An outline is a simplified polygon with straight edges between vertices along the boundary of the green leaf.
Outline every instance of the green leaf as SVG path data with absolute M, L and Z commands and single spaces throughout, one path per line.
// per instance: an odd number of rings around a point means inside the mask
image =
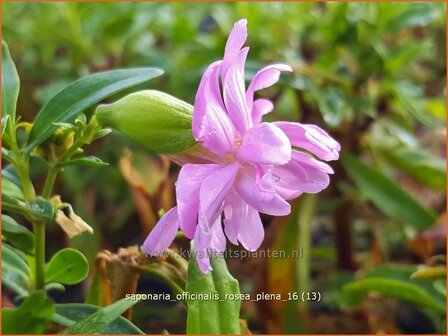
M 386 30 L 390 33 L 395 33 L 400 30 L 414 27 L 419 26 L 425 26 L 442 15 L 445 10 L 443 7 L 433 6 L 436 4 L 414 3 L 409 9 L 394 17 L 390 20 L 386 26 Z
M 341 158 L 344 166 L 351 178 L 353 179 L 364 198 L 375 204 L 382 212 L 391 217 L 399 219 L 418 230 L 421 231 L 431 226 L 436 221 L 436 215 L 431 211 L 425 208 L 413 198 L 397 184 L 377 170 L 366 165 L 356 158 L 348 154 L 343 154 Z
M 54 313 L 54 303 L 46 297 L 46 292 L 40 290 L 33 293 L 24 301 L 20 307 L 16 308 L 2 308 L 2 334 L 41 334 L 45 333 L 47 324 Z
M 434 280 L 433 286 L 437 293 L 442 296 L 446 298 L 447 294 L 446 281 L 446 279 L 439 279 L 435 281 Z
M 97 312 L 102 308 L 94 305 L 73 303 L 75 304 L 56 304 L 56 312 L 52 319 L 56 322 L 69 327 L 93 314 Z M 115 320 L 101 330 L 97 331 L 103 334 L 145 334 L 140 329 L 131 322 L 122 316 L 118 316 Z
M 22 190 L 14 182 L 7 178 L 3 175 L 1 190 L 2 188 L 2 196 L 6 196 L 19 200 L 23 201 L 24 199 L 24 195 Z
M 10 246 L 6 244 L 2 244 L 2 267 L 9 268 L 13 269 L 15 272 L 20 273 L 27 279 L 30 273 L 29 267 L 24 259 L 17 250 Z
M 99 333 L 105 329 L 108 326 L 119 318 L 121 314 L 138 302 L 137 300 L 122 299 L 112 304 L 97 310 L 97 311 L 83 319 L 78 321 L 63 331 L 63 334 L 90 334 Z
M 37 197 L 37 198 L 31 201 L 26 201 L 26 204 L 28 209 L 31 214 L 40 219 L 48 220 L 52 220 L 54 217 L 54 206 L 51 202 L 44 198 L 40 196 Z
M 439 278 L 446 279 L 447 271 L 446 267 L 424 267 L 420 268 L 411 275 L 411 278 L 414 279 L 436 278 Z
M 16 185 L 20 188 L 21 188 L 21 182 L 17 172 L 16 172 L 15 168 L 11 165 L 6 165 L 2 170 L 2 176 L 3 182 L 6 178 L 7 179 Z
M 79 283 L 87 277 L 89 270 L 88 261 L 82 253 L 75 249 L 69 248 L 65 248 L 56 253 L 46 265 L 45 278 L 46 282 L 56 282 L 69 285 Z
M 238 281 L 230 274 L 227 268 L 225 260 L 222 256 L 217 256 L 210 259 L 213 270 L 206 275 L 202 273 L 197 264 L 194 254 L 192 252 L 188 266 L 186 290 L 189 294 L 215 295 L 219 296 L 201 300 L 187 300 L 188 309 L 187 324 L 187 334 L 240 334 L 239 316 L 241 300 L 237 299 L 231 299 L 225 295 L 238 295 L 240 294 Z
M 59 283 L 53 282 L 49 283 L 48 283 L 44 286 L 46 291 L 54 290 L 56 291 L 65 292 L 66 289 L 65 286 Z
M 436 190 L 444 191 L 446 188 L 446 163 L 443 159 L 433 156 L 429 153 L 418 149 L 411 149 L 400 147 L 380 147 L 375 149 L 391 164 L 427 186 Z
M 104 167 L 110 165 L 99 158 L 95 156 L 87 156 L 89 157 L 84 157 L 71 160 L 63 162 L 57 164 L 58 167 L 69 166 L 80 166 L 99 167 Z
M 162 70 L 155 68 L 135 68 L 133 69 L 125 69 L 115 70 L 92 74 L 84 77 L 76 81 L 61 91 L 46 103 L 46 104 L 38 114 L 35 120 L 29 136 L 28 144 L 26 148 L 28 152 L 47 139 L 58 127 L 55 123 L 65 122 L 69 122 L 75 119 L 77 115 L 83 112 L 97 104 L 106 98 L 125 90 L 132 88 L 147 82 L 163 74 Z
M 385 296 L 392 297 L 409 302 L 410 302 L 419 306 L 432 309 L 440 313 L 445 313 L 446 309 L 444 304 L 436 300 L 423 289 L 417 285 L 407 282 L 395 279 L 389 279 L 373 277 L 369 277 L 346 285 L 344 288 L 345 291 L 351 292 L 355 295 L 362 293 L 365 295 L 373 291 Z
M 445 99 L 440 99 L 434 98 L 436 99 L 427 99 L 426 102 L 426 107 L 428 111 L 429 112 L 436 117 L 446 122 L 446 103 Z
M 7 125 L 10 119 L 10 115 L 5 115 L 7 116 L 2 117 L 1 121 L 2 131 L 2 138 L 4 135 L 5 131 L 7 127 Z
M 406 81 L 396 81 L 394 84 L 395 88 L 394 93 L 398 101 L 403 107 L 405 111 L 418 120 L 423 123 L 430 126 L 434 127 L 439 126 L 440 120 L 432 114 L 427 112 L 427 108 L 422 96 L 423 94 L 421 85 L 416 85 L 410 82 Z
M 10 116 L 9 117 L 13 123 L 15 121 L 16 105 L 20 87 L 20 83 L 18 74 L 14 63 L 12 59 L 6 42 L 2 40 L 2 117 Z
M 19 224 L 11 217 L 6 215 L 2 215 L 2 235 L 13 245 L 22 251 L 28 254 L 34 254 L 34 234 L 25 227 Z
M 24 260 L 17 252 L 15 249 L 4 243 L 2 245 L 2 283 L 9 288 L 15 292 L 20 295 L 27 295 L 29 290 L 30 278 L 30 269 L 28 265 Z

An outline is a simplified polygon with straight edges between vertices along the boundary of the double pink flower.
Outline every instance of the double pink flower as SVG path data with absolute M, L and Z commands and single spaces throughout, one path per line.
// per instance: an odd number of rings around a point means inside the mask
M 244 72 L 245 62 L 249 48 L 243 46 L 247 38 L 246 20 L 241 20 L 235 24 L 226 44 L 223 60 L 212 63 L 202 77 L 195 100 L 192 125 L 194 138 L 217 157 L 206 163 L 200 164 L 187 163 L 182 166 L 176 184 L 177 206 L 168 211 L 160 220 L 144 243 L 144 251 L 151 255 L 160 255 L 171 244 L 180 227 L 185 236 L 195 241 L 195 253 L 200 269 L 205 273 L 211 270 L 209 254 L 224 251 L 226 247 L 226 237 L 235 245 L 241 244 L 246 250 L 255 251 L 264 239 L 264 231 L 259 212 L 277 216 L 289 215 L 291 207 L 287 201 L 298 197 L 303 193 L 318 193 L 329 185 L 329 174 L 334 173 L 331 167 L 313 157 L 308 152 L 325 161 L 336 160 L 339 156 L 340 145 L 323 130 L 316 126 L 290 122 L 262 123 L 262 116 L 273 110 L 273 105 L 268 99 L 254 99 L 254 92 L 271 86 L 277 82 L 281 71 L 292 71 L 290 66 L 282 64 L 270 65 L 257 72 L 246 91 Z M 224 212 L 223 226 L 221 220 Z

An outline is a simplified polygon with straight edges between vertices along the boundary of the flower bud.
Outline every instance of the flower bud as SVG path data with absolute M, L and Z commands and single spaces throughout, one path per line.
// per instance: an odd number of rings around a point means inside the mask
M 106 105 L 100 105 L 95 112 L 98 122 L 103 126 L 115 128 L 128 137 L 135 140 L 155 152 L 164 154 L 181 152 L 195 145 L 195 141 L 192 135 L 191 128 L 192 115 L 193 107 L 187 103 L 165 93 L 153 90 L 147 90 L 138 92 L 128 95 L 114 103 Z

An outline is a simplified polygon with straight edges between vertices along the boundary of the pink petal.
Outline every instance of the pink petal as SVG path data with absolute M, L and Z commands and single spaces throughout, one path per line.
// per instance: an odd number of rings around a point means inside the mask
M 217 217 L 219 216 L 223 209 L 223 202 L 232 187 L 239 168 L 239 163 L 235 162 L 230 164 L 222 165 L 212 173 L 205 178 L 200 188 L 200 201 L 199 224 L 202 220 L 209 229 L 211 224 L 215 222 Z
M 199 192 L 202 181 L 209 175 L 220 167 L 220 165 L 214 164 L 185 164 L 181 169 L 176 184 L 176 191 L 177 205 L 180 228 L 189 239 L 192 239 L 195 233 L 197 221 L 198 221 L 199 199 Z
M 258 211 L 264 213 L 277 216 L 289 215 L 291 209 L 290 204 L 284 200 L 281 196 L 276 193 L 274 180 L 270 171 L 264 172 L 260 171 L 256 172 L 254 168 L 246 166 L 244 170 L 240 170 L 236 183 L 235 182 L 236 189 L 241 197 L 252 207 Z
M 222 77 L 223 91 L 223 96 L 226 109 L 235 128 L 242 134 L 252 125 L 252 119 L 247 104 L 245 94 L 245 86 L 244 69 L 246 57 L 248 52 L 248 48 L 244 48 L 239 52 L 237 57 L 233 63 L 229 64 L 226 75 Z
M 339 152 L 341 148 L 338 142 L 333 139 L 329 134 L 320 128 L 314 125 L 289 122 L 275 122 L 274 124 L 281 128 L 288 137 L 292 145 L 305 149 L 311 152 L 321 159 L 326 161 L 337 160 L 339 157 Z
M 265 67 L 258 71 L 253 78 L 247 90 L 246 95 L 247 103 L 250 109 L 252 108 L 252 104 L 254 97 L 254 92 L 271 86 L 278 82 L 280 75 L 281 71 L 285 71 L 292 72 L 292 68 L 288 65 L 284 64 L 274 64 Z
M 197 141 L 203 141 L 203 146 L 207 148 L 214 153 L 220 156 L 225 156 L 232 150 L 235 134 L 234 128 L 225 109 L 221 96 L 219 85 L 219 72 L 221 68 L 221 62 L 219 61 L 210 65 L 202 77 L 195 99 L 192 124 L 192 131 L 194 136 Z
M 177 213 L 177 207 L 173 207 L 162 217 L 150 233 L 145 241 L 143 245 L 143 249 L 145 253 L 152 256 L 161 255 L 165 249 L 169 247 L 173 241 L 179 228 L 179 223 Z
M 262 120 L 262 116 L 265 115 L 269 113 L 273 110 L 274 106 L 272 102 L 266 99 L 258 99 L 253 102 L 252 112 L 252 116 L 253 124 L 255 125 L 259 124 Z
M 271 123 L 261 123 L 249 129 L 244 136 L 240 147 L 236 155 L 238 159 L 250 163 L 280 165 L 287 163 L 291 158 L 291 145 L 288 138 L 280 128 Z
M 205 274 L 212 270 L 209 258 L 209 246 L 211 238 L 211 234 L 206 229 L 203 225 L 198 225 L 194 238 L 194 251 L 197 263 L 201 271 Z
M 225 250 L 226 246 L 226 238 L 225 238 L 221 222 L 221 216 L 218 216 L 218 217 L 211 227 L 211 238 L 209 246 L 212 251 L 218 252 L 222 252 Z
M 240 241 L 244 248 L 250 251 L 255 251 L 261 244 L 264 238 L 264 228 L 258 212 L 253 208 L 247 205 L 244 213 L 243 211 L 241 214 L 240 220 L 244 220 L 244 225 L 241 226 L 240 232 L 238 236 L 238 240 Z
M 304 193 L 299 190 L 296 190 L 292 189 L 291 190 L 289 186 L 287 186 L 276 184 L 275 189 L 276 191 L 283 199 L 288 200 L 292 200 L 299 197 L 299 196 L 303 194 Z
M 244 248 L 251 251 L 256 250 L 261 244 L 264 238 L 264 229 L 258 212 L 247 204 L 236 192 L 228 196 L 226 202 L 225 217 L 224 221 L 226 234 L 230 241 L 236 245 L 238 245 L 238 241 L 240 241 Z
M 223 61 L 223 67 L 222 71 L 223 83 L 226 79 L 229 66 L 234 63 L 234 62 L 237 57 L 239 52 L 245 43 L 247 38 L 247 19 L 242 19 L 234 24 L 233 28 L 229 35 L 228 39 L 226 43 Z
M 240 228 L 241 222 L 231 219 L 236 217 L 233 215 L 235 210 L 239 205 L 242 200 L 238 193 L 233 188 L 229 193 L 225 201 L 225 205 L 224 210 L 225 217 L 223 221 L 224 223 L 224 227 L 225 233 L 228 238 L 234 245 L 238 245 L 238 236 Z
M 295 194 L 301 194 L 302 192 L 311 193 L 317 193 L 328 187 L 330 181 L 328 174 L 333 173 L 333 170 L 326 164 L 315 159 L 308 154 L 297 151 L 293 151 L 292 159 L 288 164 L 274 168 L 272 172 L 276 181 L 276 186 L 280 188 L 279 193 L 284 195 L 289 199 L 294 198 Z M 285 195 L 289 190 L 290 195 Z

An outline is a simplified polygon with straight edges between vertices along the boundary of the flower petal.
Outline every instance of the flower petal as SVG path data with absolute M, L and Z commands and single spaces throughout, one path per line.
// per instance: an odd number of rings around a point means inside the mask
M 225 217 L 223 221 L 224 223 L 224 230 L 227 237 L 233 245 L 238 245 L 238 236 L 240 228 L 241 222 L 236 220 L 233 220 L 236 216 L 233 215 L 235 210 L 239 205 L 238 203 L 242 201 L 241 197 L 238 194 L 235 189 L 232 189 L 226 198 L 225 203 L 224 211 Z
M 275 122 L 274 124 L 281 128 L 288 137 L 292 145 L 305 149 L 311 152 L 321 159 L 326 161 L 337 160 L 339 157 L 339 152 L 341 148 L 338 142 L 332 138 L 329 134 L 320 128 L 314 125 L 289 122 Z
M 263 68 L 256 73 L 252 79 L 247 91 L 246 94 L 247 103 L 250 110 L 252 108 L 252 104 L 254 97 L 254 92 L 271 86 L 278 82 L 280 75 L 281 71 L 285 71 L 292 72 L 292 68 L 288 65 L 284 64 L 273 64 Z
M 244 68 L 247 55 L 249 48 L 243 48 L 239 53 L 233 63 L 229 64 L 226 75 L 222 77 L 223 91 L 223 96 L 226 109 L 233 124 L 237 130 L 242 135 L 252 124 L 252 119 L 247 104 L 245 93 L 245 85 Z
M 264 232 L 264 228 L 258 212 L 253 208 L 247 205 L 246 206 L 245 212 L 241 212 L 240 220 L 244 220 L 244 225 L 241 226 L 239 235 L 238 236 L 238 240 L 240 241 L 244 248 L 250 251 L 255 251 L 260 246 L 263 241 L 265 233 Z
M 252 117 L 253 123 L 254 125 L 258 125 L 262 120 L 262 116 L 267 114 L 271 112 L 274 108 L 274 106 L 272 102 L 266 99 L 258 99 L 253 102 L 252 113 Z
M 226 111 L 222 100 L 219 85 L 219 72 L 221 68 L 221 60 L 210 65 L 202 77 L 195 99 L 194 109 L 193 113 L 192 130 L 194 136 L 197 141 L 203 141 L 203 146 L 207 148 L 214 153 L 220 156 L 225 156 L 232 150 L 235 134 L 234 128 Z
M 245 43 L 247 38 L 247 19 L 242 19 L 234 24 L 234 26 L 228 37 L 225 48 L 222 71 L 223 82 L 225 81 L 228 69 L 231 64 L 233 64 L 238 55 L 238 54 Z
M 249 129 L 245 134 L 242 140 L 241 146 L 236 155 L 238 159 L 250 163 L 280 165 L 287 163 L 291 158 L 291 145 L 288 138 L 281 129 L 271 123 L 261 123 Z
M 211 226 L 222 211 L 224 200 L 232 187 L 239 168 L 239 163 L 235 162 L 230 164 L 222 165 L 212 173 L 206 177 L 201 185 L 200 189 L 199 224 L 202 220 L 205 224 L 205 227 L 211 228 Z
M 209 258 L 209 246 L 211 238 L 211 234 L 203 225 L 199 224 L 195 233 L 194 240 L 194 251 L 197 263 L 201 271 L 205 274 L 212 270 Z
M 145 253 L 152 256 L 161 255 L 165 249 L 169 247 L 173 241 L 179 228 L 179 223 L 177 213 L 177 207 L 173 207 L 162 217 L 150 233 L 145 241 L 143 245 L 143 249 Z
M 240 170 L 235 185 L 240 196 L 252 207 L 258 211 L 264 213 L 271 215 L 278 216 L 288 215 L 291 211 L 291 207 L 289 203 L 284 200 L 276 191 L 273 177 L 270 171 L 264 172 L 260 170 L 256 172 L 253 167 L 246 167 Z
M 256 250 L 261 244 L 264 238 L 264 229 L 258 212 L 247 204 L 235 191 L 226 198 L 225 218 L 224 221 L 226 235 L 233 244 L 238 245 L 238 241 L 240 241 L 244 248 L 250 251 Z
M 181 169 L 176 184 L 176 191 L 177 205 L 180 228 L 189 239 L 192 239 L 194 236 L 198 219 L 199 203 L 199 195 L 200 185 L 206 177 L 222 166 L 215 164 L 185 164 Z
M 218 216 L 218 217 L 211 227 L 211 238 L 209 246 L 210 249 L 215 252 L 222 252 L 225 250 L 226 246 L 226 238 L 225 238 L 222 226 L 221 220 L 221 216 Z
M 294 198 L 295 194 L 299 195 L 303 192 L 310 193 L 317 193 L 328 187 L 330 180 L 328 174 L 333 173 L 333 170 L 326 164 L 315 159 L 309 154 L 297 151 L 293 151 L 292 159 L 288 164 L 274 168 L 272 173 L 275 178 L 279 193 L 286 196 L 289 199 Z M 289 191 L 291 194 L 287 196 L 285 194 Z

